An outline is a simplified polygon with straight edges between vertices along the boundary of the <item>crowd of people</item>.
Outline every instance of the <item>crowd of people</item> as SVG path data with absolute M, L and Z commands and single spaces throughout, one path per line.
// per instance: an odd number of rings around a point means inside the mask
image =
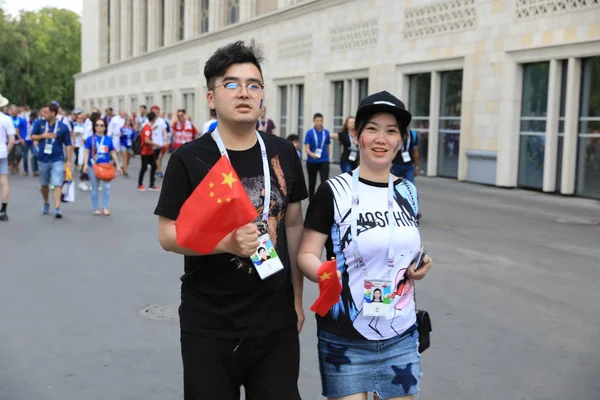
M 324 116 L 318 112 L 303 139 L 308 185 L 303 174 L 301 142 L 297 134 L 279 138 L 274 122 L 266 117 L 261 57 L 256 47 L 237 42 L 218 49 L 204 66 L 211 116 L 199 133 L 184 109 L 167 115 L 157 106 L 140 106 L 136 113 L 76 109 L 67 115 L 56 102 L 47 103 L 37 111 L 11 105 L 0 95 L 0 184 L 2 192 L 1 220 L 6 220 L 9 191 L 8 174 L 18 174 L 23 163 L 23 175 L 38 175 L 42 199 L 42 214 L 50 214 L 50 192 L 55 219 L 61 219 L 62 184 L 70 175 L 79 176 L 79 189 L 91 192 L 92 215 L 110 216 L 111 181 L 117 172 L 127 178 L 133 158 L 139 155 L 141 165 L 136 189 L 161 192 L 154 212 L 159 218 L 159 242 L 164 250 L 185 255 L 185 273 L 182 278 L 180 320 L 185 400 L 213 398 L 239 399 L 242 385 L 249 399 L 299 399 L 298 382 L 300 356 L 298 336 L 304 323 L 303 298 L 303 277 L 315 282 L 339 278 L 341 293 L 325 316 L 317 316 L 319 361 L 323 396 L 339 399 L 366 399 L 369 392 L 379 399 L 410 399 L 419 392 L 421 370 L 414 281 L 423 279 L 431 267 L 431 258 L 425 255 L 418 271 L 415 259 L 423 250 L 418 224 L 418 195 L 413 181 L 419 166 L 417 135 L 409 129 L 411 115 L 400 100 L 384 90 L 362 99 L 355 116 L 346 119 L 341 133 L 324 129 Z M 256 220 L 226 234 L 208 255 L 180 245 L 176 223 L 184 205 L 214 166 L 226 155 L 236 175 L 222 173 L 224 179 L 206 184 L 210 186 L 241 184 L 257 214 Z M 341 144 L 341 175 L 329 178 L 333 139 Z M 337 276 L 320 273 L 323 249 L 335 261 Z M 266 276 L 257 267 L 264 262 L 281 263 Z M 163 160 L 171 149 L 172 153 L 163 175 Z M 305 216 L 300 203 L 308 197 L 309 205 Z M 207 235 L 217 235 L 219 226 L 210 226 Z M 143 184 L 150 165 L 149 186 Z M 162 178 L 162 189 L 155 183 Z

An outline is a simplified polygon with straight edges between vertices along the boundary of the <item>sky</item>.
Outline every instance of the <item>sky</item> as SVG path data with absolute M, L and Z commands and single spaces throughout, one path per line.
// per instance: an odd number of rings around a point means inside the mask
M 74 11 L 80 15 L 82 10 L 82 5 L 85 0 L 0 0 L 0 4 L 3 4 L 3 8 L 9 13 L 14 16 L 17 15 L 20 9 L 24 9 L 28 11 L 38 10 L 44 7 L 49 6 L 68 9 Z

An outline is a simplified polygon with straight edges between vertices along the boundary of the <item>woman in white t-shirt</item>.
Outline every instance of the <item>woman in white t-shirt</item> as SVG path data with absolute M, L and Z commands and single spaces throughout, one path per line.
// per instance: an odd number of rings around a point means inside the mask
M 76 168 L 82 167 L 84 155 L 83 154 L 84 142 L 85 120 L 83 115 L 79 114 L 76 121 L 73 125 L 72 134 L 72 140 L 74 144 L 75 164 Z
M 321 254 L 328 235 L 332 238 L 342 292 L 339 300 L 324 317 L 317 316 L 319 357 L 323 396 L 348 400 L 366 400 L 369 393 L 374 393 L 377 399 L 411 399 L 418 393 L 421 374 L 413 285 L 413 281 L 422 279 L 431 267 L 431 260 L 427 255 L 417 271 L 413 261 L 419 253 L 421 240 L 416 217 L 418 210 L 416 187 L 411 183 L 390 174 L 391 164 L 407 134 L 411 116 L 401 101 L 387 92 L 379 92 L 362 100 L 356 115 L 357 136 L 361 154 L 360 166 L 353 171 L 344 173 L 321 184 L 310 203 L 305 220 L 305 231 L 298 258 L 298 266 L 310 280 L 318 282 L 317 272 L 321 264 Z

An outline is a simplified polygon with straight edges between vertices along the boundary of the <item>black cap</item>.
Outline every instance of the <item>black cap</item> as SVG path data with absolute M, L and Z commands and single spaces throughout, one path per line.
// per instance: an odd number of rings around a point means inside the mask
M 395 116 L 400 123 L 406 127 L 411 123 L 412 116 L 406 109 L 404 103 L 387 91 L 382 91 L 366 97 L 360 102 L 355 119 L 356 126 L 359 126 L 361 121 L 364 120 L 377 113 L 389 113 Z

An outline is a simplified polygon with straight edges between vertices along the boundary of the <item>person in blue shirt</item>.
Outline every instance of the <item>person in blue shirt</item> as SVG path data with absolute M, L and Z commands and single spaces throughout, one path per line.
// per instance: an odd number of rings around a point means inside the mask
M 128 176 L 128 168 L 132 152 L 133 143 L 136 137 L 136 133 L 133 126 L 133 121 L 130 117 L 126 117 L 124 126 L 120 130 L 120 145 L 121 153 L 123 160 L 123 164 L 124 176 Z
M 310 200 L 314 194 L 316 185 L 317 174 L 319 172 L 321 183 L 325 182 L 329 176 L 329 168 L 330 158 L 329 158 L 331 143 L 330 132 L 323 128 L 323 115 L 319 113 L 315 113 L 313 119 L 314 127 L 306 132 L 304 143 L 307 155 L 307 170 L 309 183 L 308 188 Z
M 102 190 L 103 192 L 102 213 L 98 206 L 98 194 L 100 182 L 96 176 L 94 171 L 93 164 L 110 163 L 111 159 L 113 160 L 119 173 L 123 173 L 119 161 L 118 155 L 115 149 L 112 139 L 106 135 L 107 125 L 103 119 L 97 119 L 93 126 L 93 134 L 85 142 L 84 163 L 83 172 L 88 174 L 91 182 L 91 198 L 93 210 L 93 215 L 101 215 L 110 216 L 111 214 L 108 208 L 111 190 L 111 183 L 106 181 L 102 181 L 103 186 Z
M 38 149 L 36 145 L 31 138 L 31 134 L 35 123 L 38 119 L 38 115 L 36 111 L 31 111 L 28 118 L 27 125 L 27 134 L 23 151 L 23 162 L 24 172 L 26 176 L 29 174 L 29 154 L 31 151 L 31 165 L 34 176 L 36 176 L 39 174 L 38 169 Z
M 54 214 L 56 219 L 62 218 L 62 214 L 60 208 L 65 166 L 70 169 L 72 154 L 71 134 L 67 126 L 63 123 L 57 120 L 57 116 L 59 108 L 56 104 L 51 103 L 44 105 L 41 109 L 41 114 L 45 120 L 37 120 L 33 128 L 31 138 L 34 141 L 39 141 L 38 152 L 38 162 L 40 177 L 41 192 L 44 202 L 42 209 L 42 214 L 46 216 L 49 212 L 49 185 L 54 186 L 53 193 L 55 209 Z M 65 152 L 62 147 L 66 147 L 66 155 L 67 161 L 64 165 Z

